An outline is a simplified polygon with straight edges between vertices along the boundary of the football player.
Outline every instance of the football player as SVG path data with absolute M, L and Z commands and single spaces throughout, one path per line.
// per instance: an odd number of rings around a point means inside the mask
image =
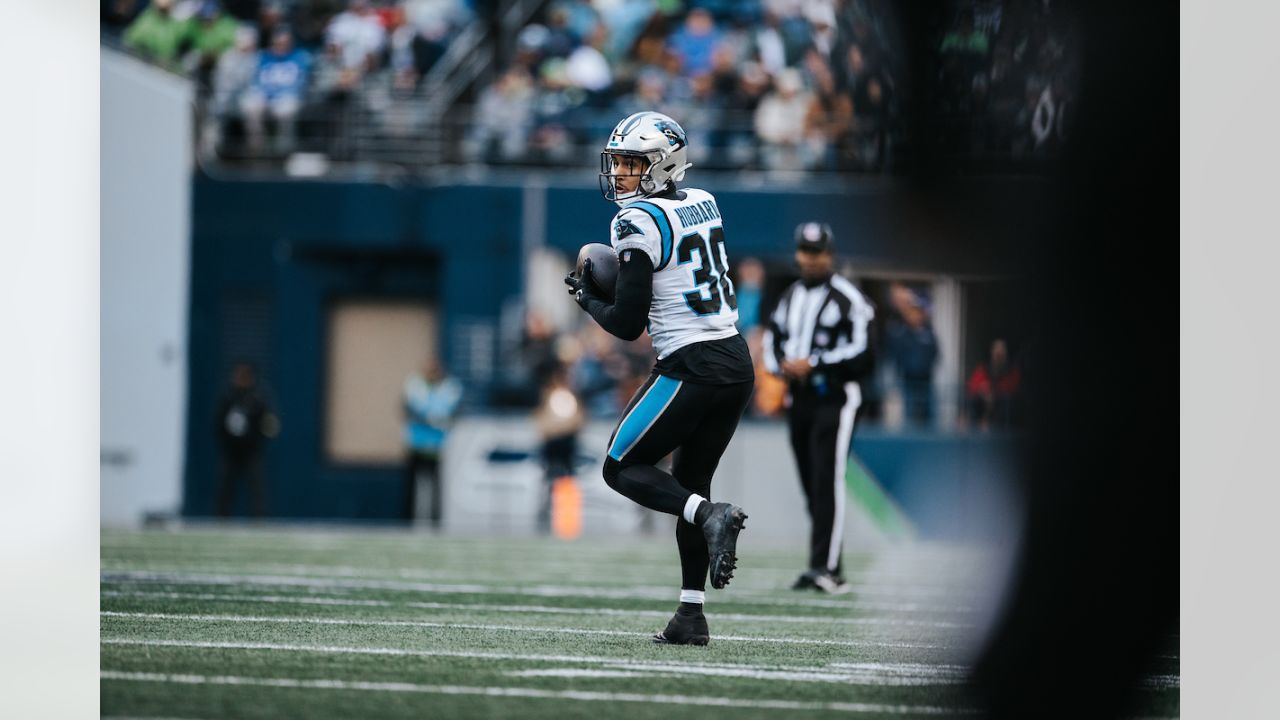
M 714 196 L 700 189 L 676 187 L 688 168 L 686 133 L 673 119 L 657 112 L 638 112 L 616 125 L 601 155 L 600 187 L 604 197 L 621 207 L 610 224 L 610 242 L 620 261 L 613 303 L 606 301 L 592 282 L 590 262 L 565 278 L 570 294 L 608 333 L 632 341 L 648 329 L 658 359 L 651 375 L 629 402 L 611 437 L 602 474 L 609 487 L 645 507 L 677 516 L 676 537 L 682 569 L 680 604 L 668 626 L 653 638 L 658 643 L 706 645 L 710 633 L 703 609 L 708 572 L 714 589 L 727 586 L 736 568 L 736 541 L 747 515 L 737 505 L 710 502 L 710 487 L 715 469 L 751 397 L 755 377 L 747 345 L 736 328 L 737 302 L 729 275 L 724 224 Z M 674 451 L 671 475 L 655 465 Z

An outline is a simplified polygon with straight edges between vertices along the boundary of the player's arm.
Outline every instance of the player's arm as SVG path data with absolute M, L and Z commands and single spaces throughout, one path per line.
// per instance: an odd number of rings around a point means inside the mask
M 654 270 L 652 262 L 646 253 L 624 250 L 620 255 L 614 303 L 610 304 L 596 293 L 589 277 L 590 269 L 589 260 L 583 271 L 584 278 L 579 279 L 576 287 L 571 283 L 571 289 L 580 304 L 602 328 L 611 334 L 628 341 L 637 339 L 645 330 L 652 300 L 652 281 Z

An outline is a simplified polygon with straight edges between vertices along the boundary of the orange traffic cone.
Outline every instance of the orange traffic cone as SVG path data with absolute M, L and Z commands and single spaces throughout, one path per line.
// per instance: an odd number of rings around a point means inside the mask
M 568 540 L 575 539 L 581 535 L 582 527 L 582 493 L 574 476 L 562 476 L 555 479 L 552 486 L 551 509 L 551 522 L 554 535 L 558 538 Z

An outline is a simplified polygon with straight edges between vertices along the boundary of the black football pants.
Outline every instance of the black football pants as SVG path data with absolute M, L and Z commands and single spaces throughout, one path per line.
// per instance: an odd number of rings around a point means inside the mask
M 845 515 L 845 476 L 852 438 L 861 402 L 860 388 L 857 383 L 847 383 L 841 392 L 823 397 L 802 389 L 792 393 L 792 405 L 788 415 L 789 435 L 811 521 L 809 568 L 823 568 L 839 575 L 841 571 L 841 556 Z
M 754 383 L 750 380 L 732 385 L 709 385 L 677 380 L 654 373 L 635 394 L 611 436 L 603 477 L 612 489 L 647 508 L 677 516 L 676 535 L 682 568 L 682 589 L 704 590 L 709 563 L 706 542 L 701 530 L 681 517 L 685 504 L 693 493 L 709 499 L 712 476 L 750 399 Z M 654 466 L 673 451 L 674 455 L 671 475 Z

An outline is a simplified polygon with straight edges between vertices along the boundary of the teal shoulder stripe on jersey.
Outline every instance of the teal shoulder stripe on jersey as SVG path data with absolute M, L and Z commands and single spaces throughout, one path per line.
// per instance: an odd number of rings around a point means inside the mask
M 650 202 L 644 201 L 637 201 L 627 205 L 627 208 L 635 207 L 644 211 L 652 217 L 660 230 L 662 245 L 662 256 L 659 265 L 655 268 L 655 272 L 664 269 L 671 260 L 673 244 L 673 231 L 665 213 L 661 208 Z
M 610 458 L 620 461 L 640 440 L 667 407 L 683 382 L 664 376 L 658 376 L 647 392 L 625 417 L 620 424 L 608 452 Z

